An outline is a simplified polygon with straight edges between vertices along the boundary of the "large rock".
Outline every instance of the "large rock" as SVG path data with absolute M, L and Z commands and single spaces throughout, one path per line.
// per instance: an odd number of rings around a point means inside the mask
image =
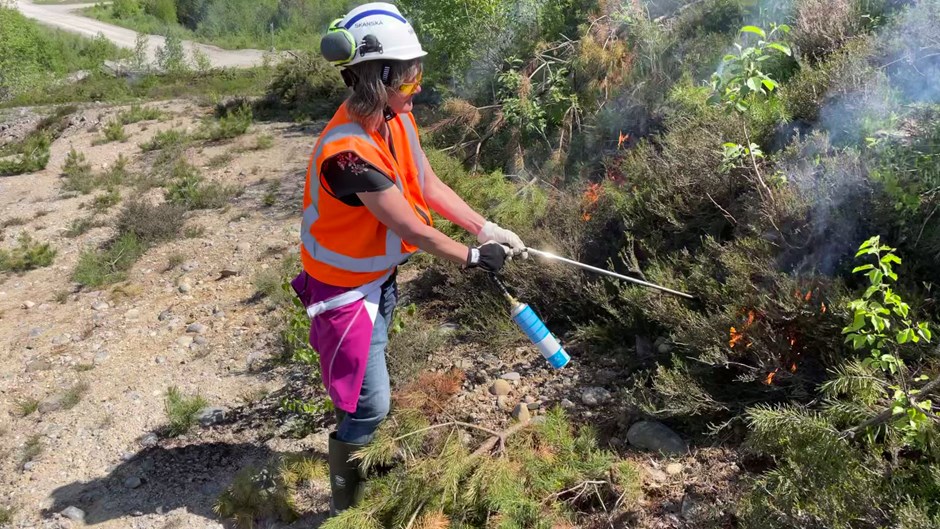
M 207 407 L 200 410 L 197 414 L 197 419 L 201 425 L 207 427 L 220 423 L 225 419 L 226 411 L 224 408 L 216 407 Z
M 596 406 L 605 403 L 611 399 L 611 393 L 605 389 L 600 387 L 591 387 L 583 389 L 581 397 L 583 404 L 590 406 Z
M 504 396 L 509 394 L 511 390 L 511 386 L 507 381 L 502 379 L 497 379 L 492 385 L 489 390 L 491 394 L 498 396 Z
M 61 512 L 62 516 L 76 522 L 83 523 L 85 516 L 85 512 L 78 508 L 74 506 L 69 506 Z
M 677 434 L 663 424 L 653 421 L 641 421 L 632 425 L 627 433 L 627 440 L 631 445 L 653 451 L 661 452 L 665 455 L 685 455 L 688 451 L 688 446 Z

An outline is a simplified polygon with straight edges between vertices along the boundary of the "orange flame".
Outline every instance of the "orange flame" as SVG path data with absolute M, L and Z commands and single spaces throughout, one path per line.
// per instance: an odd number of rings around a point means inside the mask
M 596 204 L 600 197 L 601 191 L 601 185 L 598 183 L 593 183 L 589 185 L 584 194 L 584 199 L 588 208 Z M 592 216 L 590 212 L 586 212 L 582 214 L 582 220 L 586 222 L 590 220 Z
M 756 313 L 752 310 L 748 310 L 748 317 L 741 331 L 738 331 L 733 325 L 730 329 L 729 347 L 733 347 L 743 340 L 745 331 L 752 325 L 756 318 Z M 748 348 L 752 346 L 752 343 L 747 343 L 746 346 Z
M 619 131 L 618 145 L 618 149 L 622 148 L 623 144 L 628 141 L 629 141 L 631 136 L 628 132 L 628 134 L 623 134 L 623 132 Z
M 804 298 L 804 301 L 808 302 L 811 300 L 812 294 L 812 290 L 811 290 L 807 292 Z
M 827 308 L 825 302 L 821 303 L 821 313 L 825 314 L 827 312 Z
M 797 365 L 796 362 L 793 362 L 790 368 L 791 373 L 795 373 L 797 369 Z
M 772 372 L 768 374 L 765 380 L 765 384 L 770 385 L 772 384 L 774 379 L 776 375 L 779 370 L 779 367 Z

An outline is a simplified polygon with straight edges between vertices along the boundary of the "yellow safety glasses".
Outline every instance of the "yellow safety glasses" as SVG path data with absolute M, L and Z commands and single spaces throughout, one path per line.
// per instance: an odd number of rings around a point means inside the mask
M 420 86 L 423 76 L 423 72 L 419 71 L 414 81 L 408 83 L 404 83 L 397 89 L 401 94 L 407 96 L 412 95 L 417 92 Z

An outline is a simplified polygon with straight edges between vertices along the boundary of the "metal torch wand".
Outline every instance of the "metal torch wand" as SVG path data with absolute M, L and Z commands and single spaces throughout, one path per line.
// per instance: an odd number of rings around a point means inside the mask
M 544 258 L 555 260 L 597 273 L 609 276 L 666 292 L 671 294 L 689 299 L 696 299 L 692 295 L 674 290 L 658 285 L 619 274 L 572 260 L 550 253 L 527 247 L 526 251 Z

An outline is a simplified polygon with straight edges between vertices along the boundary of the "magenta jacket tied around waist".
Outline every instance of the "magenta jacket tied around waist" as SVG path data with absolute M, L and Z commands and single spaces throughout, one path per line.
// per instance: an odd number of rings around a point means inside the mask
M 319 353 L 322 382 L 336 407 L 350 413 L 355 412 L 361 390 L 369 354 L 369 348 L 383 283 L 389 278 L 390 274 L 360 287 L 339 287 L 322 283 L 303 271 L 290 283 L 311 319 L 309 343 Z

